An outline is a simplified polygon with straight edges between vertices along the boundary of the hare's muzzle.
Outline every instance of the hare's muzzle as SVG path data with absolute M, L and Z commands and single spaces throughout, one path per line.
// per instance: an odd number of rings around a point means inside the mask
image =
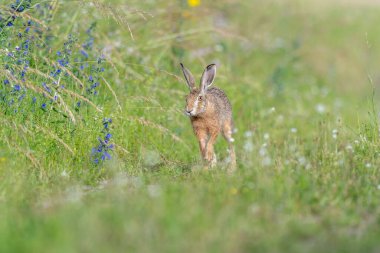
M 184 109 L 186 110 L 184 111 L 187 116 L 191 116 L 193 114 L 191 114 L 193 110 Z

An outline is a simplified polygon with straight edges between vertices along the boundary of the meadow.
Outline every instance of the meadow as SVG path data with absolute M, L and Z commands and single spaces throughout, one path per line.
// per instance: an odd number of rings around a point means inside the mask
M 379 136 L 380 32 L 380 5 L 370 0 L 362 1 L 239 0 L 201 1 L 194 0 L 64 1 L 14 0 L 0 3 L 0 252 L 300 252 L 380 252 L 380 175 Z M 179 66 L 180 61 L 184 63 L 198 79 L 207 64 L 216 63 L 218 68 L 214 85 L 223 89 L 231 100 L 236 128 L 235 141 L 238 169 L 232 176 L 226 172 L 228 161 L 227 145 L 221 137 L 216 144 L 218 166 L 208 171 L 203 171 L 197 142 L 188 119 L 183 112 L 188 91 Z

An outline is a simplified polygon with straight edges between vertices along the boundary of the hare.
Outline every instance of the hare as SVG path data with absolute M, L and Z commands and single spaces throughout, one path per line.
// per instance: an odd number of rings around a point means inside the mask
M 236 167 L 236 160 L 233 143 L 235 139 L 232 137 L 233 129 L 232 110 L 231 105 L 226 95 L 221 89 L 214 87 L 210 87 L 214 80 L 216 73 L 216 64 L 211 64 L 206 67 L 202 75 L 199 88 L 196 87 L 194 78 L 190 71 L 181 63 L 180 64 L 190 92 L 186 99 L 186 105 L 185 114 L 190 117 L 190 120 L 195 134 L 199 142 L 200 151 L 203 159 L 212 167 L 216 165 L 216 157 L 213 146 L 219 134 L 222 133 L 229 145 L 230 165 L 229 172 L 235 171 Z

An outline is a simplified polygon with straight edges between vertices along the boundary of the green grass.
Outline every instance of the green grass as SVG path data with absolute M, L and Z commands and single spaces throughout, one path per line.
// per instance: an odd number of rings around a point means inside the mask
M 380 37 L 378 30 L 380 6 L 320 5 L 314 1 L 220 1 L 217 5 L 205 0 L 197 7 L 189 7 L 186 1 L 132 1 L 112 0 L 93 5 L 68 1 L 50 2 L 55 8 L 41 16 L 34 8 L 26 11 L 48 27 L 42 39 L 50 38 L 46 50 L 31 49 L 32 66 L 27 75 L 27 85 L 38 88 L 45 77 L 31 72 L 35 69 L 47 74 L 68 35 L 73 33 L 78 39 L 73 50 L 79 50 L 86 37 L 86 29 L 95 21 L 93 58 L 88 60 L 89 65 L 103 52 L 106 58 L 102 75 L 109 85 L 102 78 L 98 96 L 91 96 L 77 87 L 78 83 L 87 81 L 61 77 L 68 90 L 91 100 L 102 112 L 85 102 L 79 110 L 74 109 L 79 97 L 61 93 L 68 110 L 61 104 L 49 103 L 45 112 L 39 103 L 33 113 L 29 94 L 16 113 L 2 102 L 0 117 L 0 252 L 380 252 L 380 174 L 378 108 Z M 213 61 L 219 64 L 215 85 L 225 90 L 232 103 L 236 128 L 236 144 L 238 171 L 231 176 L 226 173 L 227 144 L 221 138 L 217 143 L 216 152 L 220 161 L 216 169 L 202 172 L 198 146 L 188 119 L 183 114 L 187 89 L 179 68 L 179 62 L 184 62 L 198 80 L 204 67 Z M 98 144 L 97 138 L 102 136 L 102 121 L 105 117 L 113 119 L 110 129 L 115 146 L 111 160 L 95 166 L 90 158 L 91 148 Z M 19 43 L 17 33 L 24 29 L 21 21 L 0 34 L 0 43 L 11 42 L 10 50 Z M 5 69 L 7 59 L 0 48 L 1 85 L 7 76 Z M 75 122 L 67 116 L 72 110 Z M 38 103 L 44 99 L 40 93 Z M 8 7 L 2 6 L 2 14 Z

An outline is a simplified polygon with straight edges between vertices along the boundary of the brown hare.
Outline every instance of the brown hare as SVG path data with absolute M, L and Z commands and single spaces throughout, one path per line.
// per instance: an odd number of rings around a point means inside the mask
M 181 67 L 188 86 L 190 90 L 190 94 L 186 97 L 186 107 L 185 112 L 190 118 L 194 132 L 198 140 L 202 158 L 212 167 L 216 165 L 216 157 L 213 146 L 219 134 L 222 133 L 229 145 L 230 165 L 229 172 L 235 171 L 236 167 L 236 160 L 233 143 L 235 139 L 232 137 L 233 129 L 232 110 L 231 105 L 227 97 L 223 91 L 215 87 L 210 87 L 212 84 L 216 74 L 216 64 L 211 64 L 207 66 L 202 75 L 199 88 L 196 87 L 194 78 L 190 71 L 181 63 Z

